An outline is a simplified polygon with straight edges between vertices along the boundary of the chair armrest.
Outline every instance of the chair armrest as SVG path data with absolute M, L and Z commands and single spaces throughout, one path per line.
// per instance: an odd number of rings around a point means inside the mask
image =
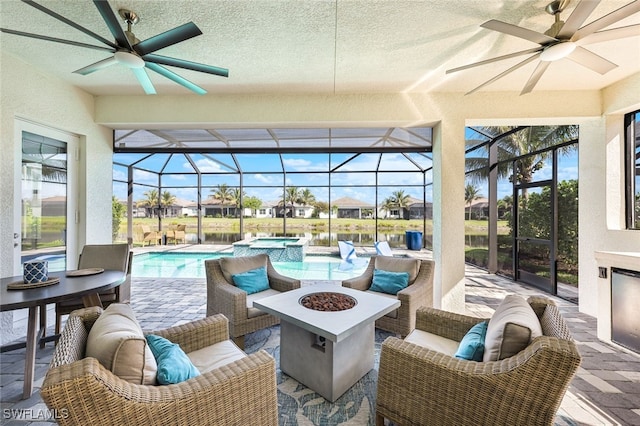
M 423 283 L 419 283 L 415 282 L 415 283 L 403 289 L 397 293 L 397 297 L 401 302 L 403 304 L 412 304 L 417 303 L 417 306 L 432 306 L 428 299 L 427 286 Z
M 511 358 L 493 362 L 477 362 L 458 359 L 391 337 L 382 344 L 376 405 L 380 414 L 400 423 L 444 425 L 455 419 L 456 425 L 499 424 L 552 424 L 563 396 L 580 363 L 580 357 L 574 342 L 543 336 L 535 339 L 527 348 Z
M 263 350 L 246 357 L 181 383 L 167 386 L 148 386 L 131 384 L 117 377 L 107 370 L 94 358 L 85 358 L 80 361 L 49 370 L 41 389 L 42 398 L 50 409 L 58 414 L 58 424 L 63 425 L 115 424 L 140 425 L 174 425 L 251 424 L 278 425 L 275 360 Z
M 162 330 L 155 331 L 145 334 L 156 334 L 178 344 L 187 353 L 224 341 L 229 339 L 229 333 L 228 320 L 223 314 L 218 314 Z
M 273 289 L 283 292 L 295 289 L 300 288 L 301 284 L 300 280 L 285 276 L 277 272 L 273 266 L 270 260 L 268 258 L 267 263 L 267 273 L 269 282 L 269 286 Z
M 243 290 L 225 281 L 216 283 L 212 288 L 214 296 L 213 307 L 213 311 L 210 313 L 208 308 L 207 315 L 212 315 L 217 313 L 221 313 L 230 319 L 236 320 L 248 317 L 247 316 L 247 293 Z
M 473 326 L 483 321 L 487 321 L 490 319 L 470 316 L 442 310 L 430 307 L 419 307 L 416 313 L 416 329 L 438 335 L 459 342 L 469 330 Z
M 364 291 L 368 290 L 371 285 L 373 278 L 373 274 L 375 267 L 375 263 L 372 256 L 372 260 L 370 260 L 368 265 L 364 272 L 359 276 L 351 279 L 342 281 L 342 286 L 359 290 Z

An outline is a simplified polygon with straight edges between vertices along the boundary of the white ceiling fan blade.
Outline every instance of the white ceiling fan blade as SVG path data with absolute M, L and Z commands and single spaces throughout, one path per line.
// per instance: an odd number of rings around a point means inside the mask
M 206 94 L 208 92 L 206 90 L 173 72 L 162 66 L 155 63 L 150 62 L 146 62 L 145 66 L 150 69 L 179 84 L 195 93 L 202 95 Z
M 539 57 L 539 54 L 536 54 L 515 65 L 503 72 L 470 91 L 465 94 L 466 95 L 471 94 L 484 87 L 494 82 L 510 73 L 523 66 L 531 62 Z
M 567 58 L 583 66 L 601 74 L 605 74 L 613 69 L 617 67 L 617 65 L 588 50 L 578 46 L 572 53 L 567 56 Z
M 562 39 L 569 39 L 577 31 L 599 4 L 601 0 L 582 0 L 575 8 L 562 27 L 560 31 L 557 35 L 557 38 Z
M 444 73 L 448 74 L 460 71 L 466 69 L 495 62 L 519 56 L 531 53 L 539 52 L 544 49 L 541 47 L 537 47 L 529 49 L 523 51 L 515 52 L 514 53 L 501 56 L 474 63 L 459 67 L 448 70 Z
M 640 0 L 634 0 L 634 1 L 586 25 L 578 30 L 571 39 L 571 41 L 577 41 L 604 28 L 640 11 Z
M 131 68 L 139 82 L 143 88 L 146 94 L 156 94 L 156 91 L 147 73 L 144 68 Z
M 599 31 L 581 39 L 577 44 L 582 46 L 590 44 L 603 42 L 625 38 L 636 36 L 640 36 L 640 24 L 633 25 L 607 30 Z
M 511 24 L 496 20 L 490 20 L 480 25 L 482 27 L 528 40 L 542 45 L 558 41 L 557 39 L 544 34 Z
M 542 76 L 550 64 L 552 62 L 546 61 L 540 61 L 519 95 L 523 95 L 531 92 Z
M 97 62 L 75 71 L 73 72 L 83 75 L 87 75 L 94 72 L 107 67 L 118 63 L 114 56 L 105 59 Z

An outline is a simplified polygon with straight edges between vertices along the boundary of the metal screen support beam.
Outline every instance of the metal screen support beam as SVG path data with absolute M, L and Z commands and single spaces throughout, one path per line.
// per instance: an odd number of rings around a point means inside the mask
M 497 191 L 498 169 L 497 164 L 498 156 L 497 152 L 498 144 L 494 139 L 489 146 L 489 176 L 488 201 L 489 205 L 488 218 L 488 263 L 487 267 L 489 273 L 495 273 L 498 269 L 498 257 L 497 224 L 498 218 L 497 195 Z

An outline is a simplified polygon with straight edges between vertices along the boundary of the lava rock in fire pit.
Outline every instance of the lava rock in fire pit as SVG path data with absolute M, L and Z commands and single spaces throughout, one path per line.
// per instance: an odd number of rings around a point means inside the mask
M 309 309 L 320 311 L 340 311 L 353 308 L 357 302 L 353 297 L 341 293 L 329 292 L 320 292 L 307 295 L 300 299 L 300 304 Z

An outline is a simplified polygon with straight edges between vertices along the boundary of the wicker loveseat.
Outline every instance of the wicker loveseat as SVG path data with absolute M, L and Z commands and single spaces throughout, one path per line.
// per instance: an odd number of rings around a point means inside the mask
M 223 425 L 278 425 L 275 360 L 264 351 L 248 355 L 180 383 L 167 385 L 151 385 L 133 384 L 118 377 L 93 357 L 85 357 L 85 350 L 90 330 L 103 311 L 98 307 L 75 310 L 68 319 L 55 350 L 51 364 L 41 389 L 41 396 L 60 425 Z M 187 354 L 228 340 L 228 321 L 223 315 L 217 315 L 153 333 L 178 344 Z
M 382 345 L 379 372 L 376 405 L 376 425 L 382 426 L 385 418 L 402 425 L 505 425 L 552 425 L 563 397 L 581 362 L 581 357 L 570 335 L 567 325 L 553 301 L 539 296 L 527 299 L 540 321 L 543 335 L 534 338 L 525 349 L 510 357 L 497 361 L 480 362 L 464 360 L 390 336 Z M 420 308 L 417 314 L 416 329 L 457 342 L 475 325 L 488 319 L 467 316 L 431 308 Z

